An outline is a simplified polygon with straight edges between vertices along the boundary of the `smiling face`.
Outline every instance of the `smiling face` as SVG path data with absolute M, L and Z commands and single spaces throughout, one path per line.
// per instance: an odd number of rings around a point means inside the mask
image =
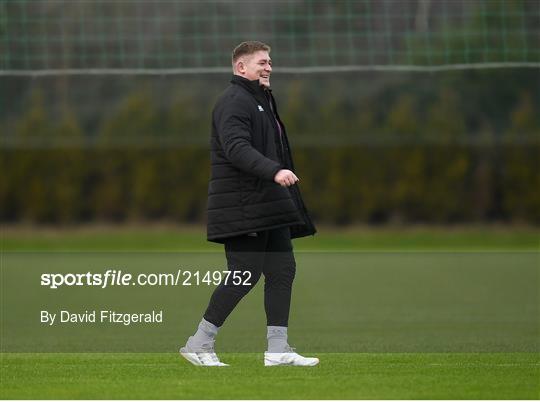
M 267 87 L 270 87 L 270 77 L 272 69 L 272 64 L 268 51 L 261 50 L 251 54 L 240 57 L 236 63 L 235 68 L 235 73 L 249 80 L 259 80 L 260 85 Z

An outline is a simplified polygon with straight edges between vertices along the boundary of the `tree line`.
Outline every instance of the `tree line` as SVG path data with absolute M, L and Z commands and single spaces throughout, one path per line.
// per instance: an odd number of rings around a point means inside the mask
M 281 115 L 287 126 L 305 199 L 317 222 L 339 224 L 401 222 L 405 223 L 512 222 L 540 223 L 540 132 L 538 96 L 527 82 L 531 75 L 523 74 L 519 85 L 498 85 L 494 77 L 518 78 L 509 73 L 498 73 L 486 81 L 466 72 L 456 84 L 456 78 L 441 77 L 439 82 L 429 84 L 429 94 L 423 92 L 421 79 L 407 80 L 364 100 L 355 99 L 344 85 L 347 80 L 329 80 L 316 88 L 300 80 L 292 80 L 281 88 Z M 185 90 L 178 101 L 159 105 L 159 93 L 143 87 L 134 90 L 95 122 L 93 131 L 75 109 L 66 108 L 60 117 L 52 116 L 43 93 L 35 91 L 23 113 L 5 122 L 0 129 L 3 145 L 0 150 L 0 218 L 2 222 L 75 223 L 94 221 L 137 221 L 204 222 L 205 216 L 209 161 L 208 141 L 211 102 L 196 99 L 198 94 Z M 326 96 L 317 98 L 315 94 L 321 90 Z M 486 95 L 500 99 L 493 103 Z

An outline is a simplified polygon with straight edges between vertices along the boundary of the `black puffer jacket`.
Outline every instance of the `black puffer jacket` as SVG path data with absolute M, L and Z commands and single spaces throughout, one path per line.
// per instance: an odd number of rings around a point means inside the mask
M 222 242 L 229 237 L 281 227 L 290 226 L 292 238 L 313 235 L 316 231 L 303 202 L 298 186 L 283 187 L 273 181 L 275 174 L 281 169 L 286 168 L 295 171 L 284 126 L 279 119 L 271 93 L 260 86 L 258 80 L 252 81 L 235 75 L 226 91 L 219 98 L 214 109 L 211 142 L 211 174 L 208 193 L 208 216 L 207 237 L 209 241 Z M 278 136 L 278 127 L 271 108 L 271 102 L 282 129 L 282 136 Z

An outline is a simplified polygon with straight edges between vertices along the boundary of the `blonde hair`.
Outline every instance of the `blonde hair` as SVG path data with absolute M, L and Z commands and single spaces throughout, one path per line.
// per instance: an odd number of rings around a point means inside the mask
M 232 53 L 232 62 L 233 66 L 239 58 L 246 55 L 250 55 L 255 53 L 258 51 L 264 51 L 271 52 L 271 47 L 263 42 L 257 41 L 247 41 L 241 43 L 235 47 Z

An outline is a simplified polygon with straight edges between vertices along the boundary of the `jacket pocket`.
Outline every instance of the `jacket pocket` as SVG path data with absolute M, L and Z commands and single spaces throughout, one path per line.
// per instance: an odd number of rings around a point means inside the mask
M 252 203 L 257 200 L 259 194 L 262 188 L 262 179 L 257 177 L 254 176 L 243 179 L 242 203 L 244 205 L 248 205 Z
M 263 184 L 263 179 L 259 178 L 257 178 L 257 180 L 255 190 L 258 194 L 262 190 Z

